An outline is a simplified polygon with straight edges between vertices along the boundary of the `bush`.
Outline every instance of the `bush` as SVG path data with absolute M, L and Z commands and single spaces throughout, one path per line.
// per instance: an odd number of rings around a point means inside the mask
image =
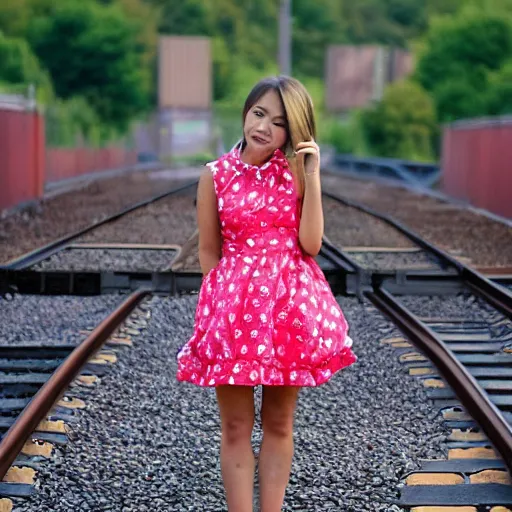
M 498 14 L 476 10 L 470 6 L 455 17 L 437 19 L 427 36 L 426 43 L 418 61 L 415 77 L 423 87 L 431 93 L 436 103 L 439 120 L 444 121 L 489 114 L 488 97 L 489 81 L 491 75 L 499 70 L 512 54 L 512 25 L 509 19 Z
M 119 135 L 115 130 L 110 127 L 101 124 L 99 119 L 95 111 L 85 98 L 77 96 L 66 100 L 55 100 L 46 110 L 45 116 L 46 130 L 46 134 L 48 145 L 55 147 L 72 147 L 84 142 L 88 145 L 93 146 L 100 146 L 108 142 L 116 139 Z
M 31 84 L 35 86 L 39 103 L 45 103 L 51 100 L 53 96 L 53 87 L 48 73 L 45 71 L 25 40 L 16 38 L 7 38 L 0 33 L 0 81 L 4 83 L 4 89 L 23 93 L 27 93 L 27 87 Z
M 490 115 L 501 115 L 512 114 L 512 60 L 510 60 L 497 72 L 491 75 L 489 79 L 489 91 L 487 97 L 487 108 Z
M 57 2 L 51 16 L 35 16 L 28 25 L 27 38 L 35 52 L 51 74 L 57 95 L 61 98 L 68 99 L 78 96 L 86 98 L 88 103 L 92 105 L 102 122 L 120 130 L 126 130 L 131 120 L 146 109 L 149 94 L 146 88 L 149 84 L 146 74 L 150 71 L 142 66 L 142 58 L 145 49 L 137 42 L 137 24 L 129 19 L 117 5 L 113 4 L 107 6 L 94 2 Z
M 436 117 L 433 102 L 427 93 L 418 85 L 412 82 L 402 81 L 390 85 L 385 91 L 381 102 L 363 112 L 361 117 L 362 127 L 372 151 L 377 156 L 400 158 L 422 161 L 431 161 L 434 156 L 432 143 L 436 128 Z
M 485 95 L 486 87 L 477 88 L 466 81 L 451 81 L 440 84 L 435 90 L 436 106 L 438 117 L 445 122 L 452 122 L 464 118 L 478 117 L 487 112 L 487 99 Z

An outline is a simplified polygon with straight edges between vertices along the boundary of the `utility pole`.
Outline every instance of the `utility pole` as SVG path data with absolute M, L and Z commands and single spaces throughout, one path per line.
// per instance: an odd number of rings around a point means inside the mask
M 279 63 L 280 73 L 286 75 L 291 75 L 291 4 L 292 0 L 281 0 L 280 4 L 279 23 Z

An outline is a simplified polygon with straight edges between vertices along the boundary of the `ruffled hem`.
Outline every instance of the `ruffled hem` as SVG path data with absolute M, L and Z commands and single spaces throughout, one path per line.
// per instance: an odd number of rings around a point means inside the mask
M 235 361 L 223 362 L 221 368 L 219 362 L 209 365 L 201 372 L 187 370 L 187 364 L 184 360 L 179 362 L 177 380 L 181 382 L 188 382 L 203 387 L 213 387 L 224 385 L 258 386 L 258 385 L 279 386 L 315 387 L 326 383 L 337 372 L 357 362 L 358 358 L 351 349 L 347 348 L 340 354 L 335 355 L 318 367 L 314 368 L 279 368 L 273 364 L 262 365 L 261 361 Z

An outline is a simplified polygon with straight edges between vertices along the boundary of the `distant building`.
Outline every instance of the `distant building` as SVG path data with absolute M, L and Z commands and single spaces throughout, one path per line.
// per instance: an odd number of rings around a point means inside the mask
M 161 36 L 159 41 L 158 70 L 158 108 L 153 114 L 149 123 L 139 123 L 136 132 L 137 147 L 140 153 L 162 159 L 208 152 L 212 143 L 212 71 L 211 42 L 209 38 L 196 36 Z
M 325 80 L 326 88 L 326 107 L 328 111 L 342 113 L 357 108 L 364 107 L 371 102 L 381 98 L 386 85 L 409 75 L 413 68 L 413 59 L 411 53 L 401 49 L 390 49 L 379 46 L 358 46 L 337 45 L 329 47 L 327 51 Z

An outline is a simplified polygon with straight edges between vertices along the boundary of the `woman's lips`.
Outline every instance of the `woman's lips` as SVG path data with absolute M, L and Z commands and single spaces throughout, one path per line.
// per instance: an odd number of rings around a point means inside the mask
M 268 141 L 257 136 L 252 136 L 252 139 L 256 141 L 259 144 L 268 144 Z

